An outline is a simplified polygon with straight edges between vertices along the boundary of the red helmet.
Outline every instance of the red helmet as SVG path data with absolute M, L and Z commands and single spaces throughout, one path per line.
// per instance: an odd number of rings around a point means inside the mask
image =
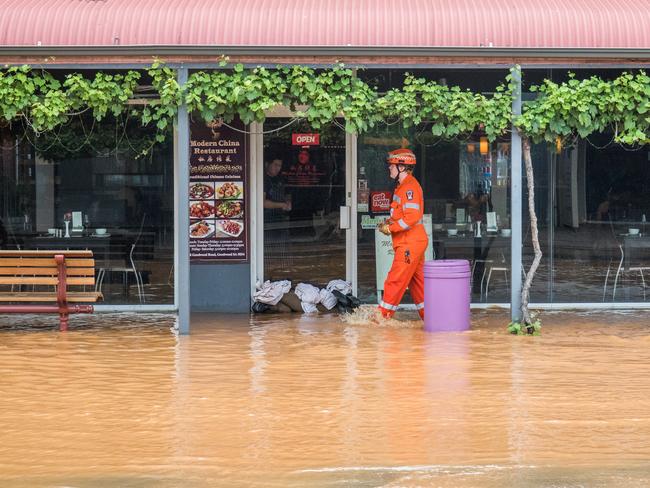
M 416 165 L 416 158 L 414 154 L 411 150 L 407 149 L 396 149 L 388 153 L 387 162 L 389 164 Z

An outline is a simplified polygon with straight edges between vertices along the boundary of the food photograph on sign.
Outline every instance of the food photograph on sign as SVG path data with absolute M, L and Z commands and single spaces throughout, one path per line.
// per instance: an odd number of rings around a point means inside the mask
M 216 225 L 217 234 L 216 235 L 217 238 L 230 237 L 238 237 L 242 233 L 244 229 L 244 225 L 243 221 L 237 220 L 217 220 Z
M 189 198 L 192 200 L 200 200 L 209 199 L 214 197 L 214 182 L 198 182 L 190 185 L 189 194 Z
M 213 217 L 215 216 L 215 208 L 214 201 L 198 200 L 200 201 L 190 201 L 190 219 L 201 219 Z
M 222 219 L 234 219 L 243 217 L 243 200 L 225 200 L 223 201 L 217 201 L 215 213 L 217 218 Z
M 215 222 L 212 220 L 200 220 L 191 223 L 189 231 L 190 238 L 199 239 L 204 239 L 212 236 L 215 232 Z
M 216 190 L 215 194 L 217 199 L 239 199 L 243 197 L 243 184 L 239 181 L 234 182 L 225 182 L 216 184 Z

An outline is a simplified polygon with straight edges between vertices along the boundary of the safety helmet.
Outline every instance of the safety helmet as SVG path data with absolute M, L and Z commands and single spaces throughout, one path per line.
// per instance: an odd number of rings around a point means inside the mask
M 407 149 L 396 149 L 388 153 L 387 162 L 389 164 L 416 165 L 416 158 L 414 154 L 411 150 Z

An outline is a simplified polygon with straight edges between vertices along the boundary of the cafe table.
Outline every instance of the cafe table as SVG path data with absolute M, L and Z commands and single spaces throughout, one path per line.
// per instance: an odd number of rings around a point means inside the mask
M 436 250 L 438 256 L 442 259 L 466 259 L 470 261 L 473 269 L 472 284 L 475 292 L 480 293 L 480 280 L 487 262 L 500 262 L 505 259 L 505 266 L 510 266 L 508 259 L 510 252 L 511 238 L 492 233 L 484 234 L 480 237 L 476 237 L 471 233 L 467 232 L 452 236 L 445 233 L 433 233 L 432 244 Z
M 624 271 L 630 271 L 630 268 L 641 268 L 650 270 L 650 237 L 643 235 L 628 235 L 623 235 L 624 263 Z
M 616 290 L 616 283 L 620 281 L 618 275 L 622 273 L 621 279 L 626 275 L 637 273 L 641 286 L 645 285 L 645 275 L 650 276 L 650 236 L 639 234 L 633 235 L 625 233 L 617 235 L 617 240 L 621 248 L 621 267 L 616 271 L 616 275 L 613 296 L 615 298 Z M 626 286 L 624 294 L 626 301 L 630 301 L 630 287 Z M 645 300 L 645 288 L 643 288 L 644 298 Z
M 99 237 L 79 235 L 74 235 L 70 237 L 57 237 L 46 235 L 26 237 L 23 244 L 25 249 L 32 250 L 91 250 L 96 260 L 109 260 L 111 252 L 111 245 L 115 243 L 112 236 Z

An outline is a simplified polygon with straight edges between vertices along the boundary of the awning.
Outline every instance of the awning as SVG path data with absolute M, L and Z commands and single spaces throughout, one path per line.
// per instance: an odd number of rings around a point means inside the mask
M 649 0 L 460 0 L 128 0 L 0 0 L 0 47 L 97 46 L 218 46 L 281 47 L 286 46 L 351 48 L 372 47 L 532 48 L 587 48 L 650 49 L 650 15 Z

